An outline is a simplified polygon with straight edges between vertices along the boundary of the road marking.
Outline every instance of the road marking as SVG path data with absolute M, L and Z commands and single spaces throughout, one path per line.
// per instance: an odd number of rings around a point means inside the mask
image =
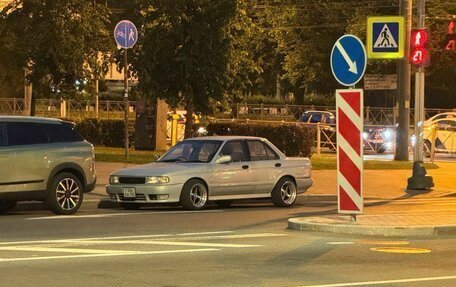
M 411 243 L 407 241 L 378 241 L 364 240 L 360 240 L 356 242 L 361 244 L 378 245 L 407 245 Z
M 210 235 L 217 234 L 223 234 L 232 233 L 235 231 L 216 231 L 212 232 L 189 233 L 175 234 L 163 234 L 143 235 L 123 236 L 103 237 L 81 238 L 64 239 L 50 240 L 41 240 L 27 241 L 5 242 L 0 242 L 0 246 L 3 245 L 27 244 L 32 244 L 53 243 L 64 243 L 77 241 L 94 240 L 126 239 L 145 238 L 158 238 L 162 237 L 181 236 L 188 236 L 194 234 L 202 235 L 206 234 Z
M 94 218 L 100 218 L 120 216 L 143 215 L 166 214 L 177 214 L 200 213 L 213 213 L 224 212 L 224 210 L 207 210 L 205 211 L 160 211 L 140 212 L 118 213 L 99 214 L 85 215 L 75 215 L 57 216 L 35 217 L 29 218 L 25 218 L 25 220 L 45 220 L 52 219 L 50 220 L 65 219 L 71 219 Z
M 42 260 L 48 260 L 78 258 L 102 257 L 124 256 L 135 255 L 147 255 L 158 254 L 181 253 L 205 252 L 214 251 L 220 251 L 220 249 L 212 248 L 208 248 L 204 249 L 189 249 L 179 250 L 157 251 L 151 251 L 143 252 L 139 251 L 134 253 L 129 252 L 119 253 L 90 254 L 73 255 L 63 256 L 55 256 L 33 257 L 9 258 L 0 258 L 0 263 L 7 262 L 27 261 Z
M 372 247 L 374 248 L 370 248 L 370 250 L 378 252 L 390 253 L 409 254 L 422 254 L 431 253 L 431 250 L 427 249 L 420 248 L 416 248 L 396 247 Z
M 354 242 L 348 241 L 346 242 L 327 242 L 327 244 L 332 245 L 346 245 L 355 244 Z
M 89 241 L 85 240 L 83 241 L 77 241 L 77 243 L 81 243 L 100 244 L 128 244 L 151 245 L 160 245 L 183 246 L 192 246 L 205 247 L 236 248 L 257 247 L 261 247 L 265 245 L 238 244 L 211 243 L 190 242 L 184 241 L 175 241 L 153 240 L 123 240 L 115 241 L 111 240 L 95 241 Z M 68 243 L 72 243 L 69 240 Z
M 431 277 L 416 278 L 404 279 L 389 280 L 377 281 L 369 281 L 361 282 L 341 283 L 330 284 L 316 285 L 305 285 L 299 287 L 334 287 L 357 286 L 380 285 L 396 283 L 404 283 L 421 282 L 428 281 L 451 280 L 455 280 L 456 278 L 456 274 L 455 276 L 451 276 Z
M 136 254 L 138 251 L 115 250 L 90 249 L 72 248 L 47 247 L 35 246 L 10 246 L 6 247 L 0 247 L 0 250 L 13 251 L 24 251 L 41 252 L 45 252 L 68 253 L 77 253 L 98 254 L 118 254 L 116 253 L 123 254 Z

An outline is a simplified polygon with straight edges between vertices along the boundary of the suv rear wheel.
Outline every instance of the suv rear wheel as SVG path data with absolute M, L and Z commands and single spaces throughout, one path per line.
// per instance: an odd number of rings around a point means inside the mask
M 47 203 L 51 211 L 57 214 L 72 214 L 76 212 L 80 207 L 82 203 L 83 197 L 83 187 L 80 181 L 74 174 L 65 172 L 56 175 L 52 183 L 48 194 Z

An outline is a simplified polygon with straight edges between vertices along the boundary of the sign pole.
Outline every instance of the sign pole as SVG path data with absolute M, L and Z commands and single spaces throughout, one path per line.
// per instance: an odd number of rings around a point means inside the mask
M 398 60 L 398 88 L 397 92 L 398 96 L 397 102 L 398 110 L 398 121 L 395 156 L 395 160 L 405 161 L 409 161 L 409 136 L 410 114 L 410 87 L 411 75 L 410 77 L 411 68 L 408 62 L 410 37 L 412 21 L 412 0 L 401 0 L 400 10 L 405 19 L 404 32 L 405 32 L 404 43 L 405 48 L 404 51 L 404 58 Z
M 129 110 L 128 87 L 128 62 L 127 49 L 124 49 L 124 104 L 125 108 L 124 115 L 125 135 L 125 159 L 129 159 L 129 137 L 128 126 L 129 122 L 128 118 Z
M 125 20 L 121 20 L 116 26 L 114 30 L 114 38 L 117 44 L 123 49 L 124 59 L 123 58 L 124 66 L 124 115 L 125 137 L 125 158 L 128 159 L 129 157 L 129 133 L 128 131 L 129 121 L 128 117 L 129 113 L 128 86 L 128 61 L 127 50 L 135 45 L 138 39 L 138 32 L 136 27 L 131 21 Z
M 423 161 L 423 150 L 424 146 L 423 137 L 423 126 L 425 117 L 424 114 L 424 89 L 425 81 L 424 66 L 419 66 L 415 75 L 415 135 L 414 158 L 412 177 L 408 179 L 408 183 L 407 190 L 419 190 L 424 191 L 434 187 L 433 178 L 430 176 L 426 176 L 426 170 Z M 422 29 L 425 28 L 425 0 L 418 0 L 418 27 Z

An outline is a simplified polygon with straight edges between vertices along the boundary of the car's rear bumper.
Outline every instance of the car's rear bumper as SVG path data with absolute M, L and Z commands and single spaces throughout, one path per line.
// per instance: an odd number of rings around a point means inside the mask
M 164 185 L 148 185 L 144 184 L 140 185 L 130 185 L 121 184 L 117 185 L 106 185 L 106 191 L 109 196 L 111 201 L 118 202 L 123 203 L 121 202 L 152 203 L 175 203 L 180 201 L 180 196 L 183 184 Z M 135 198 L 125 198 L 123 195 L 123 188 L 127 187 L 131 187 L 135 188 L 136 196 Z M 162 197 L 167 195 L 167 198 L 158 199 L 158 195 Z
M 307 191 L 313 184 L 313 179 L 310 177 L 303 177 L 305 178 L 300 178 L 296 179 L 296 181 L 298 193 L 303 193 Z

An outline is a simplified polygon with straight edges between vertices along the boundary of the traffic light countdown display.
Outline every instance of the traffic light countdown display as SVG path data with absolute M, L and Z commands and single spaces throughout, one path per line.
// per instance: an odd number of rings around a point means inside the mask
M 412 29 L 411 33 L 410 50 L 410 60 L 409 58 L 410 63 L 416 66 L 424 67 L 428 67 L 430 64 L 430 54 L 428 46 L 429 34 L 428 29 Z

